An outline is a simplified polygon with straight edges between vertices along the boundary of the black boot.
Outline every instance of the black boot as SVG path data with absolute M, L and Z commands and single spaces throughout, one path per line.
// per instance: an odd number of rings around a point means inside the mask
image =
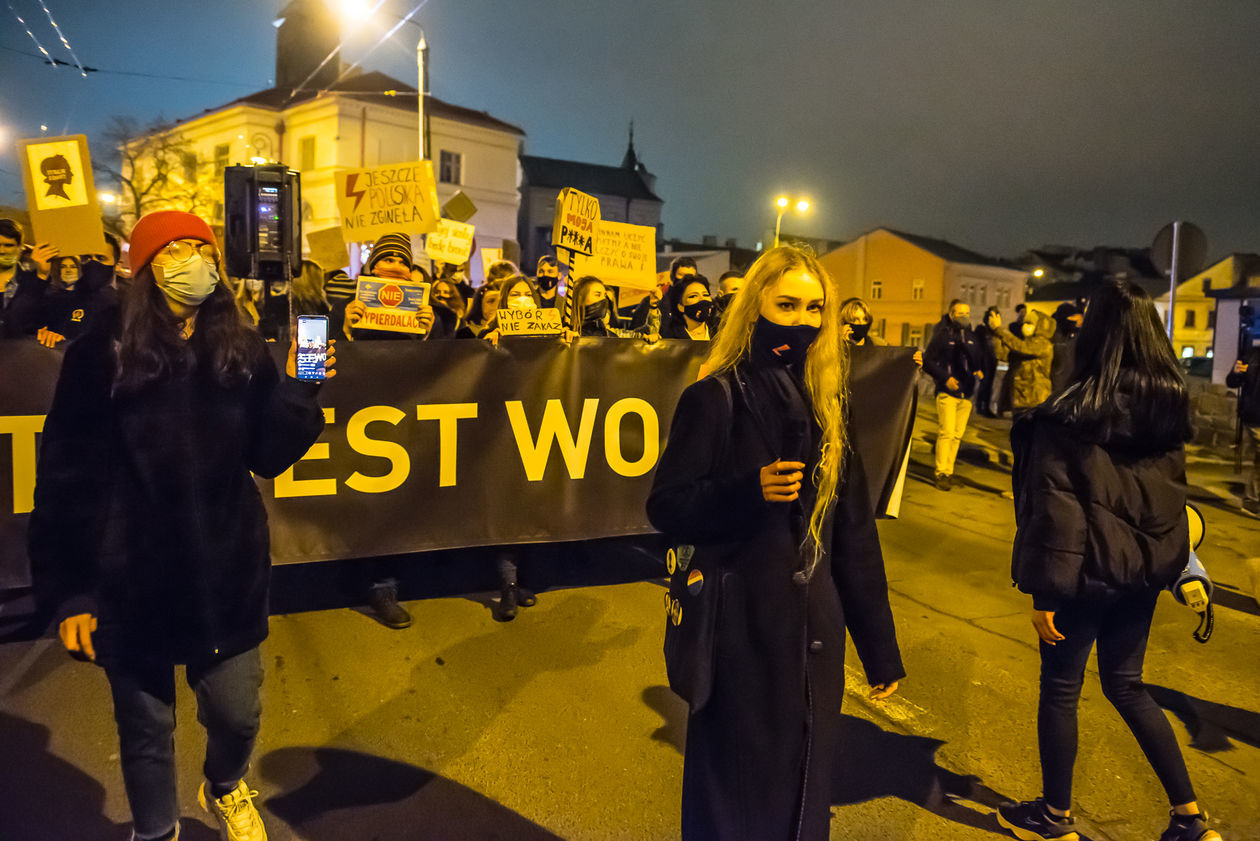
M 372 585 L 369 602 L 375 618 L 382 624 L 392 629 L 402 629 L 410 626 L 412 622 L 411 615 L 397 602 L 397 582 L 391 579 L 386 581 L 377 582 Z
M 516 600 L 519 606 L 524 607 L 533 607 L 537 602 L 536 595 L 531 591 L 518 585 L 513 585 L 516 592 Z
M 516 618 L 517 612 L 517 590 L 515 585 L 507 585 L 502 589 L 497 619 L 502 622 L 506 622 L 511 621 Z

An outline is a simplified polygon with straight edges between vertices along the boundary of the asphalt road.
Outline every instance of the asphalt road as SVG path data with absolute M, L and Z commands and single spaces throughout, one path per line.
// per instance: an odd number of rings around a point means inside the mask
M 509 625 L 492 621 L 489 595 L 411 601 L 417 622 L 405 631 L 388 631 L 354 608 L 274 615 L 266 645 L 263 728 L 251 775 L 272 840 L 325 841 L 388 839 L 676 839 L 685 711 L 663 684 L 661 584 L 647 582 L 548 591 Z M 1028 798 L 1039 792 L 1034 726 L 1037 660 L 1026 598 L 1009 588 L 1010 502 L 1000 496 L 1007 475 L 974 453 L 960 469 L 966 485 L 947 494 L 912 476 L 901 521 L 881 522 L 894 609 L 909 676 L 891 702 L 869 703 L 859 671 L 853 670 L 843 715 L 848 730 L 836 788 L 833 839 L 981 839 L 999 834 L 991 809 L 1002 798 Z M 1165 597 L 1156 613 L 1146 677 L 1174 724 L 1202 801 L 1228 840 L 1260 837 L 1260 665 L 1260 609 L 1250 597 L 1246 557 L 1260 554 L 1260 523 L 1210 503 L 1208 540 L 1200 553 L 1221 588 L 1215 638 L 1205 647 L 1193 642 L 1194 615 Z M 0 840 L 5 841 L 126 839 L 128 829 L 107 686 L 98 668 L 69 661 L 54 640 L 0 644 Z M 1085 832 L 1096 841 L 1152 841 L 1167 822 L 1162 793 L 1127 730 L 1103 697 L 1091 671 L 1083 700 L 1075 804 Z M 194 802 L 204 738 L 195 720 L 192 694 L 181 686 L 177 739 L 186 841 L 216 838 Z M 926 443 L 916 444 L 917 471 L 924 472 Z

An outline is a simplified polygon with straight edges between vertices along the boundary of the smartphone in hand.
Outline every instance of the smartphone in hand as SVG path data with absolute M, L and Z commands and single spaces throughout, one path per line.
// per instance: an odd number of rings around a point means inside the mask
M 324 316 L 303 316 L 298 317 L 296 360 L 296 374 L 298 380 L 321 381 L 325 379 L 325 363 L 328 352 L 328 318 Z

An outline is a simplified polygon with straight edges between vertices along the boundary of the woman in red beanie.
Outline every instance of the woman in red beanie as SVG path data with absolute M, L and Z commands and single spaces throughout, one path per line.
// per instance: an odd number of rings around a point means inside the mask
M 243 778 L 258 730 L 262 673 L 259 646 L 267 634 L 270 556 L 266 514 L 251 472 L 270 479 L 297 461 L 315 441 L 324 426 L 315 383 L 295 380 L 294 346 L 289 351 L 286 377 L 279 374 L 259 334 L 244 323 L 221 269 L 214 234 L 202 219 L 180 211 L 160 211 L 141 218 L 131 236 L 133 285 L 119 313 L 102 318 L 68 348 L 43 435 L 28 548 L 37 592 L 44 607 L 55 612 L 62 641 L 71 654 L 104 667 L 113 697 L 124 782 L 133 817 L 133 840 L 170 839 L 179 835 L 173 739 L 176 664 L 183 664 L 208 736 L 200 803 L 218 819 L 223 839 L 266 839 L 265 830 Z M 330 352 L 326 368 L 332 377 L 335 360 Z

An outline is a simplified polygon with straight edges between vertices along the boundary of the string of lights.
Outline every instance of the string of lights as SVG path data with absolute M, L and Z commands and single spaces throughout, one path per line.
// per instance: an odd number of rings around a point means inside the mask
M 39 5 L 41 6 L 54 30 L 60 39 L 63 46 L 70 54 L 82 76 L 86 77 L 87 72 L 78 58 L 61 28 L 55 20 L 44 0 L 38 0 Z
M 6 4 L 10 10 L 43 55 L 49 62 L 55 64 L 55 60 L 42 44 L 26 22 L 10 2 L 6 0 Z

